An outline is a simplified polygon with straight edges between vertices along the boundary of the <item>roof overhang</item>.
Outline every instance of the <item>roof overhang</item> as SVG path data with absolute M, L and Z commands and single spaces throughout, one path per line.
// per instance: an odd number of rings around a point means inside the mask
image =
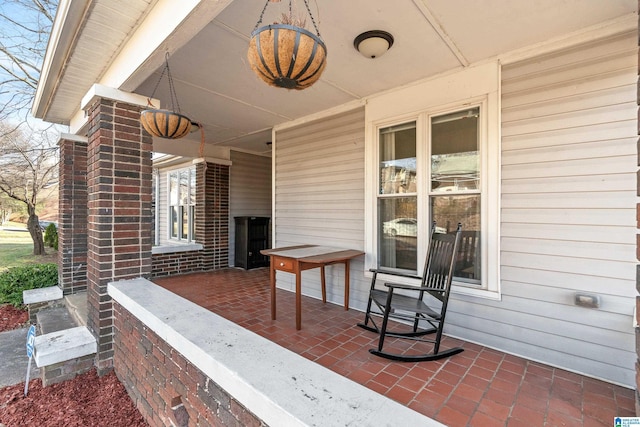
M 453 74 L 488 62 L 505 64 L 623 33 L 637 32 L 637 0 L 610 0 L 603 2 L 588 0 L 540 0 L 535 2 L 439 0 L 410 0 L 399 2 L 380 0 L 319 1 L 312 6 L 314 12 L 322 13 L 320 25 L 328 53 L 327 67 L 318 82 L 304 91 L 289 91 L 265 85 L 252 71 L 247 60 L 247 49 L 256 20 L 260 15 L 265 2 L 252 0 L 60 0 L 32 111 L 35 117 L 54 123 L 68 124 L 70 132 L 84 134 L 87 121 L 81 102 L 96 84 L 145 97 L 154 97 L 166 104 L 171 98 L 166 84 L 158 84 L 166 54 L 170 54 L 171 71 L 183 114 L 202 125 L 208 149 L 215 146 L 270 156 L 273 129 L 339 111 L 347 106 L 366 104 L 377 96 L 441 76 Z M 384 30 L 394 35 L 395 42 L 389 52 L 373 60 L 362 56 L 352 45 L 358 34 L 371 29 Z M 192 133 L 173 145 L 154 137 L 154 149 L 170 149 L 174 155 L 200 146 L 201 135 Z M 286 2 L 274 3 L 267 9 L 263 22 L 276 22 Z

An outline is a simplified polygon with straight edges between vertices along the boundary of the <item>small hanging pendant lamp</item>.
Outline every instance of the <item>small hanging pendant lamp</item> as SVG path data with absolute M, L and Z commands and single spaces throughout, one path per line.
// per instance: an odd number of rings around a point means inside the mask
M 267 0 L 257 23 L 252 33 L 247 56 L 252 69 L 260 79 L 272 86 L 290 89 L 302 90 L 314 84 L 320 77 L 326 65 L 326 57 L 327 51 L 309 7 L 308 0 L 303 0 L 316 32 L 316 35 L 303 28 L 307 19 L 295 19 L 292 15 L 291 0 L 289 2 L 289 14 L 282 14 L 282 22 L 260 27 L 266 9 L 269 3 L 277 0 Z
M 141 112 L 140 120 L 142 125 L 147 132 L 154 136 L 169 139 L 176 139 L 181 138 L 188 134 L 194 126 L 198 126 L 187 117 L 181 114 L 168 62 L 169 54 L 166 52 L 165 66 L 150 98 L 153 98 L 160 82 L 166 73 L 168 79 L 171 102 L 171 110 L 159 109 L 146 109 Z M 152 108 L 154 106 L 149 103 Z

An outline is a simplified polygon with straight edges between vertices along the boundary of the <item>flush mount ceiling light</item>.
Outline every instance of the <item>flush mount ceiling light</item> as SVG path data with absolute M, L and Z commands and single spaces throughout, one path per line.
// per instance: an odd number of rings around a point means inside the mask
M 380 30 L 373 30 L 362 33 L 354 39 L 354 47 L 364 56 L 368 58 L 375 58 L 383 55 L 394 43 L 394 38 L 390 33 Z

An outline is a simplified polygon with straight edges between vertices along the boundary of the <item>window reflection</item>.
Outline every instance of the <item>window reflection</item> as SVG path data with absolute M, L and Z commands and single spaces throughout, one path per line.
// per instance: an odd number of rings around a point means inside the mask
M 432 137 L 431 152 L 431 190 L 437 192 L 446 192 L 468 190 L 479 190 L 478 122 L 479 108 L 471 109 L 432 118 L 431 133 Z
M 417 269 L 417 203 L 415 197 L 389 198 L 380 200 L 380 219 L 381 229 L 378 233 L 381 237 L 380 244 L 380 267 L 395 269 L 402 269 L 414 271 Z
M 454 270 L 454 278 L 473 283 L 479 283 L 481 278 L 480 263 L 481 256 L 480 245 L 480 195 L 451 195 L 431 197 L 431 206 L 432 218 L 437 224 L 437 232 L 446 233 L 455 233 L 459 221 L 464 226 L 456 258 L 456 262 Z
M 480 225 L 480 202 L 479 121 L 480 109 L 477 107 L 431 118 L 431 155 L 430 168 L 431 186 L 430 207 L 431 217 L 438 227 L 438 232 L 454 233 L 458 223 L 462 224 L 462 235 L 456 259 L 454 274 L 456 280 L 479 284 L 481 278 Z
M 407 124 L 385 128 L 380 131 L 380 187 L 379 194 L 390 194 L 413 193 L 417 192 L 416 185 L 416 126 L 415 121 Z
M 412 122 L 404 124 L 381 129 L 379 137 L 380 145 L 380 159 L 378 215 L 379 221 L 379 268 L 408 270 L 413 272 L 417 271 L 417 239 L 418 235 L 416 153 L 416 122 Z

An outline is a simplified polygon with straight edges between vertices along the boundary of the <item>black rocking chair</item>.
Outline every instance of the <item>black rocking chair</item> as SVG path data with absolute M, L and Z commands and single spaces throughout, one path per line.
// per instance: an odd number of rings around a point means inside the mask
M 430 242 L 422 277 L 375 269 L 370 270 L 373 274 L 368 304 L 364 322 L 357 325 L 380 335 L 377 349 L 369 349 L 370 353 L 388 359 L 411 362 L 435 360 L 460 353 L 464 350 L 459 347 L 443 350 L 439 350 L 442 336 L 455 263 L 455 259 L 461 235 L 461 224 L 458 224 L 457 231 L 453 234 L 435 233 L 435 223 L 432 229 Z M 387 336 L 401 338 L 433 344 L 430 352 L 415 354 L 409 352 L 391 353 L 382 349 Z M 384 284 L 386 289 L 376 288 L 377 274 L 387 274 L 421 280 L 420 286 L 389 283 Z M 432 308 L 423 301 L 425 294 L 430 295 L 439 301 L 433 301 L 440 308 Z M 390 329 L 389 318 L 402 321 Z M 381 327 L 376 324 L 374 317 L 382 317 Z M 374 303 L 380 312 L 371 310 Z M 433 338 L 426 337 L 435 333 Z

